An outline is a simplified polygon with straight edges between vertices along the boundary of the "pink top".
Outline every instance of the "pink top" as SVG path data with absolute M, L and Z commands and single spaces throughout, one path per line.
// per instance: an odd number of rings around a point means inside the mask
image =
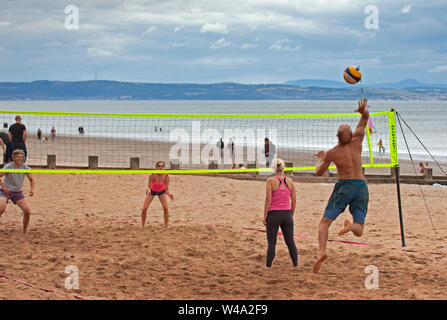
M 153 174 L 153 180 L 150 189 L 155 192 L 160 192 L 164 190 L 165 190 L 165 185 L 168 174 L 165 174 L 165 175 L 162 182 L 157 182 L 156 180 L 156 176 L 157 175 Z
M 283 180 L 282 181 L 280 177 L 276 176 L 276 177 L 280 182 L 278 189 L 272 191 L 272 199 L 269 211 L 276 210 L 291 210 L 290 197 L 291 199 L 291 191 L 285 181 L 286 177 L 285 176 Z

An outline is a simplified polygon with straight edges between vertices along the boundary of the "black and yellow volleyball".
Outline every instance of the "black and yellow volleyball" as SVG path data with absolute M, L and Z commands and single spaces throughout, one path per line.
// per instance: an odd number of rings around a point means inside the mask
M 359 67 L 349 66 L 344 71 L 343 76 L 346 82 L 351 83 L 349 84 L 354 84 L 358 83 L 361 79 L 362 75 Z

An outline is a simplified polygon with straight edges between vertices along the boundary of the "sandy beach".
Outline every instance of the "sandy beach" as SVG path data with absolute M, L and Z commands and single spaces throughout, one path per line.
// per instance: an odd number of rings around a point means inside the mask
M 267 241 L 262 222 L 265 181 L 248 181 L 219 177 L 172 175 L 171 191 L 175 196 L 175 201 L 170 201 L 171 216 L 169 229 L 164 231 L 162 207 L 156 198 L 150 208 L 146 228 L 141 228 L 140 213 L 147 185 L 147 174 L 53 174 L 35 173 L 36 195 L 27 199 L 31 207 L 31 220 L 28 235 L 22 235 L 22 215 L 16 206 L 9 204 L 0 219 L 0 275 L 8 278 L 0 278 L 0 299 L 78 299 L 75 295 L 90 299 L 365 299 L 447 299 L 446 247 L 447 233 L 447 187 L 401 185 L 406 247 L 402 249 L 395 185 L 370 184 L 370 201 L 364 236 L 359 239 L 351 234 L 337 236 L 344 220 L 351 217 L 347 211 L 335 221 L 330 229 L 327 260 L 317 275 L 310 270 L 318 254 L 317 226 L 334 184 L 295 182 L 298 200 L 294 220 L 299 266 L 293 267 L 282 237 L 278 236 L 276 257 L 270 270 L 265 267 Z M 67 290 L 65 267 L 75 265 L 79 272 L 79 290 Z M 371 264 L 379 270 L 379 289 L 365 289 L 365 280 L 369 274 L 364 271 Z M 434 231 L 421 194 L 422 187 L 434 226 Z M 27 179 L 24 185 L 25 193 L 30 189 Z M 346 243 L 341 241 L 360 242 L 368 245 Z

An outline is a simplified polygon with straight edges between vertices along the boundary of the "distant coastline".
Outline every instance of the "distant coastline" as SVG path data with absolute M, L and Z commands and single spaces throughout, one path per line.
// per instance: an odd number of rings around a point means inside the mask
M 100 80 L 84 81 L 54 81 L 40 80 L 29 82 L 0 82 L 0 100 L 73 100 L 77 99 L 86 100 L 347 100 L 358 99 L 360 89 L 359 85 L 336 87 L 338 82 L 333 82 L 335 87 L 328 87 L 324 82 L 316 80 L 305 86 L 297 79 L 293 85 L 290 80 L 285 84 L 243 84 L 226 82 L 222 83 L 206 84 L 182 83 L 143 83 Z M 396 88 L 391 88 L 392 84 L 383 84 L 383 88 L 378 85 L 364 86 L 369 99 L 384 100 L 447 100 L 447 86 L 443 85 L 425 85 L 417 82 L 408 87 L 403 87 L 396 82 Z

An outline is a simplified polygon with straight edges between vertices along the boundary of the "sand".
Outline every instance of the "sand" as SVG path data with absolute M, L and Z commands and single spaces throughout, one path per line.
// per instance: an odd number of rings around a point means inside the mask
M 144 200 L 148 176 L 140 174 L 35 174 L 35 197 L 26 196 L 32 211 L 28 235 L 22 235 L 22 218 L 19 208 L 9 203 L 0 220 L 0 274 L 9 278 L 0 278 L 0 299 L 77 299 L 74 294 L 91 299 L 195 299 L 199 300 L 216 299 L 447 299 L 446 245 L 447 235 L 447 187 L 401 185 L 407 251 L 402 251 L 395 184 L 371 184 L 369 210 L 363 237 L 358 238 L 351 234 L 337 236 L 349 214 L 345 212 L 331 225 L 328 247 L 328 257 L 318 274 L 312 273 L 312 266 L 317 257 L 317 227 L 328 198 L 332 192 L 333 184 L 295 182 L 298 194 L 297 208 L 294 216 L 295 234 L 305 236 L 295 238 L 299 256 L 299 267 L 293 268 L 283 237 L 278 237 L 276 256 L 271 269 L 265 267 L 267 242 L 262 223 L 265 181 L 236 180 L 224 177 L 172 175 L 171 191 L 176 199 L 169 202 L 171 213 L 169 230 L 164 231 L 162 207 L 156 198 L 149 210 L 146 228 L 140 226 L 140 211 Z M 75 265 L 79 272 L 79 290 L 67 290 L 65 267 Z M 369 275 L 364 269 L 371 265 L 376 266 L 379 272 L 379 289 L 365 289 L 365 281 Z M 422 188 L 437 234 L 433 230 L 421 193 Z M 339 242 L 343 240 L 366 243 L 370 245 L 357 245 Z M 24 192 L 29 191 L 29 183 L 25 179 Z M 34 287 L 15 282 L 11 278 L 28 283 Z M 40 287 L 56 291 L 43 291 Z

